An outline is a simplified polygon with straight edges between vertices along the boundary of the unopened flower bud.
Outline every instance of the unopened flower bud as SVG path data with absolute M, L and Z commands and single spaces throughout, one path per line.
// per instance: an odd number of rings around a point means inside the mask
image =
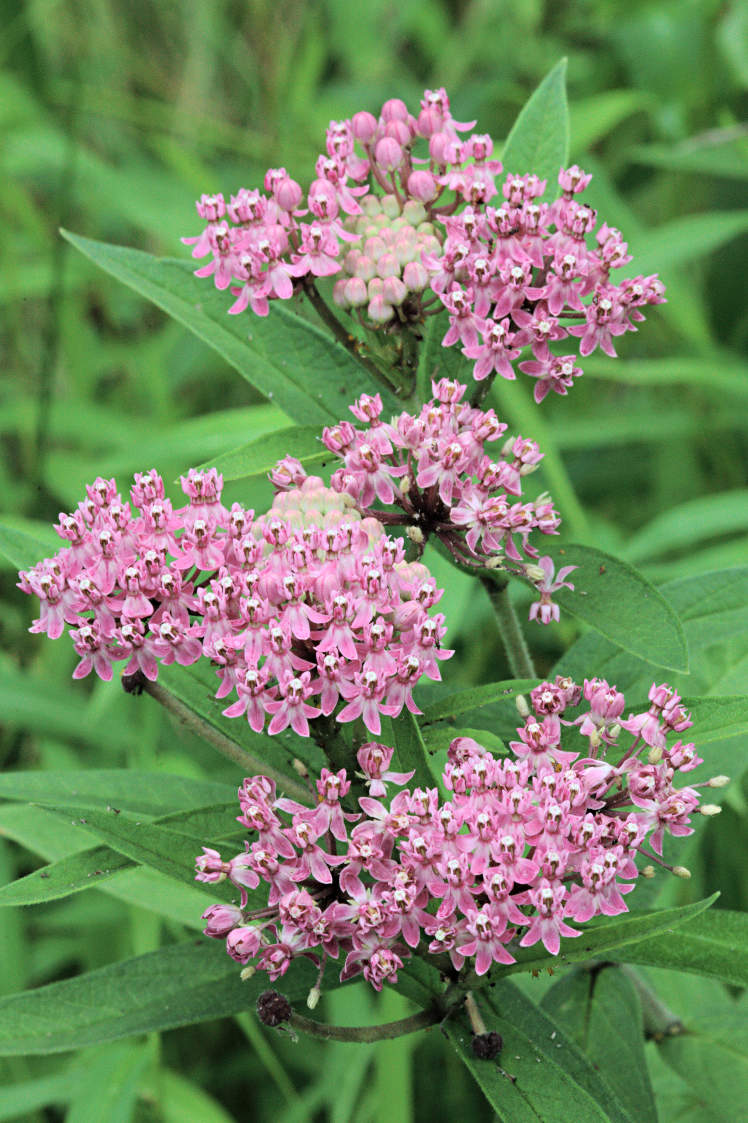
M 411 482 L 410 478 L 406 476 L 400 481 L 399 490 L 403 495 L 407 495 L 411 489 Z
M 403 161 L 403 147 L 392 137 L 384 136 L 377 142 L 374 153 L 375 160 L 379 167 L 387 171 L 393 171 L 399 168 Z
M 384 122 L 388 122 L 396 120 L 407 122 L 410 116 L 406 105 L 401 99 L 393 98 L 388 100 L 382 105 L 381 118 Z
M 240 977 L 241 981 L 247 981 L 251 979 L 256 972 L 256 967 L 249 965 L 244 967 L 240 973 Z
M 286 997 L 276 991 L 268 990 L 259 995 L 256 1006 L 258 1019 L 265 1025 L 274 1028 L 289 1020 L 293 1012 L 292 1006 Z
M 292 766 L 298 775 L 303 778 L 308 778 L 309 774 L 306 764 L 298 758 L 294 758 L 292 762 Z
M 713 788 L 721 788 L 727 786 L 730 782 L 730 777 L 725 775 L 719 775 L 711 778 L 708 782 L 707 786 Z
M 431 135 L 429 142 L 429 151 L 432 158 L 438 165 L 445 165 L 450 162 L 453 140 L 447 133 L 441 132 L 436 132 Z
M 651 879 L 655 877 L 656 873 L 655 867 L 652 865 L 647 865 L 642 868 L 641 873 L 642 876 L 647 879 Z
M 375 296 L 370 300 L 367 311 L 369 319 L 376 323 L 385 323 L 392 319 L 393 313 L 393 307 L 385 301 L 384 296 L 380 294 Z
M 319 987 L 315 986 L 309 991 L 306 1002 L 308 1009 L 313 1010 L 317 1007 L 321 994 Z
M 660 762 L 663 755 L 663 748 L 660 746 L 654 746 L 649 751 L 647 759 L 648 759 L 648 763 L 654 765 Z
M 526 698 L 522 695 L 518 695 L 515 700 L 515 703 L 517 710 L 521 717 L 525 718 L 531 713 Z
M 350 306 L 350 302 L 347 297 L 345 290 L 349 280 L 344 278 L 335 282 L 333 286 L 333 303 L 339 308 L 346 309 Z
M 349 306 L 354 307 L 360 307 L 367 303 L 368 297 L 367 286 L 365 280 L 358 276 L 348 278 L 344 283 L 344 293 Z
M 427 213 L 422 203 L 416 199 L 408 199 L 404 205 L 403 210 L 403 217 L 409 228 L 419 229 L 427 220 Z
M 397 276 L 389 276 L 384 280 L 383 291 L 383 296 L 386 301 L 393 306 L 397 306 L 401 305 L 408 295 L 408 290 L 402 280 Z
M 371 280 L 376 275 L 376 264 L 372 257 L 366 254 L 361 254 L 358 258 L 354 272 L 355 276 L 365 281 Z
M 411 173 L 407 181 L 408 192 L 414 199 L 418 200 L 422 203 L 427 203 L 434 199 L 438 192 L 438 186 L 434 177 L 428 170 L 418 170 Z
M 613 741 L 617 740 L 621 732 L 622 727 L 616 723 L 609 727 L 608 732 L 608 737 Z
M 351 121 L 352 132 L 355 138 L 360 142 L 365 145 L 369 144 L 377 133 L 378 125 L 376 118 L 370 112 L 362 111 L 355 114 Z
M 681 866 L 676 866 L 672 868 L 672 873 L 676 876 L 684 880 L 688 880 L 692 877 L 691 872 L 688 868 Z
M 524 574 L 529 580 L 535 583 L 545 580 L 546 575 L 544 570 L 539 566 L 529 563 L 524 566 Z
M 381 212 L 381 203 L 378 196 L 371 194 L 367 194 L 358 202 L 365 216 L 372 217 L 378 216 Z
M 428 283 L 428 273 L 425 267 L 419 261 L 409 261 L 404 266 L 402 276 L 403 282 L 409 291 L 414 292 L 422 292 L 426 287 Z
M 393 277 L 399 277 L 400 271 L 400 266 L 395 253 L 389 251 L 382 254 L 377 262 L 377 275 L 383 279 Z
M 406 121 L 397 120 L 388 122 L 385 129 L 385 135 L 394 139 L 402 146 L 409 144 L 413 137 L 413 132 Z
M 704 804 L 699 809 L 701 814 L 707 817 L 715 816 L 721 813 L 722 809 L 719 805 L 713 804 Z
M 417 545 L 422 545 L 425 539 L 423 533 L 419 527 L 415 526 L 409 526 L 406 530 L 407 537 Z
M 297 208 L 302 198 L 302 188 L 297 182 L 289 177 L 285 177 L 274 189 L 273 193 L 275 200 L 280 208 L 285 211 L 290 212 Z
M 383 213 L 388 219 L 393 220 L 400 216 L 401 212 L 400 203 L 395 195 L 389 194 L 382 197 L 381 204 Z

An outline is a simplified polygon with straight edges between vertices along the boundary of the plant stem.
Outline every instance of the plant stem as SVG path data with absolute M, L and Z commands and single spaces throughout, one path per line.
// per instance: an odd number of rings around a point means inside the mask
M 470 400 L 471 405 L 475 408 L 480 408 L 488 394 L 492 386 L 496 376 L 496 371 L 492 371 L 483 381 L 477 383 Z
M 159 683 L 145 680 L 143 684 L 144 691 L 157 701 L 190 731 L 207 742 L 225 757 L 241 767 L 248 774 L 260 773 L 273 780 L 285 794 L 304 804 L 310 804 L 310 794 L 307 789 L 241 747 L 212 726 L 184 704 Z
M 303 290 L 312 304 L 319 316 L 332 333 L 337 341 L 381 384 L 391 392 L 397 392 L 397 386 L 365 355 L 357 348 L 355 339 L 347 331 L 344 326 L 329 308 L 317 290 L 313 282 L 307 282 Z
M 399 1037 L 425 1029 L 440 1022 L 444 1017 L 444 1012 L 434 1009 L 427 1009 L 400 1020 L 373 1026 L 353 1027 L 339 1026 L 318 1022 L 294 1012 L 286 1024 L 292 1029 L 321 1039 L 355 1043 L 370 1043 Z
M 499 630 L 507 655 L 512 674 L 517 678 L 537 678 L 533 662 L 508 592 L 508 581 L 506 577 L 488 570 L 480 574 L 480 579 L 489 597 L 499 626 Z

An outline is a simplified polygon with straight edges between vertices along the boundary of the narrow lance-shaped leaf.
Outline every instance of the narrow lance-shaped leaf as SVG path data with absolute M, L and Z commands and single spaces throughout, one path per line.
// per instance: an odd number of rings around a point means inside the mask
M 147 815 L 164 815 L 229 800 L 236 795 L 233 785 L 163 773 L 154 773 L 133 769 L 92 769 L 67 771 L 33 771 L 5 772 L 0 775 L 0 798 L 71 807 L 104 809 L 110 806 Z
M 144 1033 L 156 1032 L 251 1010 L 259 993 L 267 987 L 267 977 L 261 973 L 245 983 L 239 979 L 239 966 L 227 957 L 223 943 L 204 939 L 168 947 L 99 969 L 84 975 L 0 999 L 0 1055 L 31 1055 L 55 1053 Z M 318 974 L 311 964 L 302 960 L 284 980 L 283 991 L 292 1003 L 304 999 Z M 328 989 L 338 985 L 334 971 L 325 984 Z
M 491 992 L 481 992 L 476 997 L 487 1031 L 499 1032 L 503 1040 L 503 1051 L 495 1061 L 477 1060 L 471 1046 L 471 1031 L 466 1015 L 450 1018 L 444 1025 L 445 1031 L 460 1057 L 470 1070 L 502 1123 L 550 1123 L 557 1120 L 573 1120 L 577 1123 L 639 1123 L 625 1108 L 612 1088 L 565 1032 L 516 987 L 508 982 L 499 982 Z
M 422 724 L 426 725 L 476 710 L 485 705 L 499 701 L 507 701 L 531 690 L 538 684 L 539 680 L 515 680 L 511 679 L 474 687 L 454 693 L 425 708 Z
M 680 927 L 673 937 L 666 931 L 627 945 L 619 956 L 625 961 L 654 967 L 664 967 L 712 977 L 734 986 L 748 986 L 748 915 L 731 910 L 715 909 L 696 916 Z
M 136 868 L 137 860 L 109 846 L 96 846 L 61 858 L 17 880 L 0 887 L 0 906 L 23 906 L 46 902 L 99 886 L 124 870 Z M 244 829 L 236 821 L 237 804 L 235 799 L 228 803 L 216 804 L 164 816 L 154 822 L 154 826 L 161 824 L 191 839 L 193 847 L 197 838 L 206 843 L 243 837 Z M 201 851 L 197 846 L 195 856 Z
M 0 552 L 16 570 L 33 566 L 41 559 L 57 552 L 63 543 L 52 529 L 33 526 L 33 533 L 3 523 L 0 527 Z
M 657 933 L 667 932 L 667 938 L 672 940 L 671 931 L 708 909 L 718 897 L 718 893 L 694 904 L 645 913 L 633 913 L 612 922 L 601 923 L 595 926 L 583 925 L 579 938 L 562 938 L 559 956 L 549 956 L 539 943 L 527 948 L 518 948 L 515 952 L 517 963 L 506 966 L 494 966 L 491 977 L 498 977 L 522 971 L 536 971 L 559 964 L 563 965 L 608 955 L 615 951 L 616 957 L 625 960 L 627 946 Z
M 114 850 L 138 863 L 157 870 L 179 881 L 194 884 L 195 858 L 201 853 L 202 841 L 152 823 L 136 821 L 114 811 L 104 812 L 93 810 L 74 822 L 103 840 Z M 209 885 L 210 892 L 226 899 L 237 895 L 237 891 L 229 882 Z M 68 816 L 68 812 L 60 810 L 59 815 Z
M 588 546 L 570 545 L 560 550 L 556 559 L 557 568 L 572 565 L 577 567 L 568 579 L 574 584 L 574 591 L 562 589 L 554 596 L 562 610 L 589 625 L 619 647 L 655 665 L 676 670 L 688 670 L 687 646 L 683 628 L 677 615 L 662 593 L 630 565 L 608 554 Z
M 205 462 L 204 467 L 214 466 L 228 482 L 268 473 L 280 459 L 287 455 L 295 457 L 307 468 L 332 458 L 320 441 L 320 426 L 297 426 L 282 429 L 233 449 Z
M 546 76 L 520 112 L 508 136 L 502 154 L 502 161 L 506 172 L 519 175 L 533 172 L 541 179 L 548 179 L 547 195 L 552 198 L 558 193 L 557 180 L 559 169 L 567 165 L 569 146 L 569 122 L 566 92 L 566 73 L 567 59 L 560 60 Z
M 434 779 L 429 764 L 429 756 L 416 717 L 405 709 L 400 717 L 393 723 L 397 749 L 398 768 L 403 771 L 413 771 L 414 775 L 410 783 L 411 787 L 433 787 Z
M 65 232 L 64 237 L 100 267 L 161 308 L 220 354 L 248 381 L 298 423 L 328 424 L 345 416 L 350 403 L 363 392 L 377 390 L 363 367 L 340 345 L 321 330 L 275 301 L 268 317 L 228 315 L 226 296 L 207 281 L 195 278 L 191 262 L 172 259 L 160 259 L 137 250 L 111 245 Z M 392 395 L 380 389 L 386 411 L 394 411 L 398 404 Z
M 645 1057 L 642 1013 L 639 999 L 633 984 L 621 970 L 613 966 L 591 971 L 578 970 L 569 974 L 549 989 L 541 1003 L 542 1009 L 569 1034 L 615 1091 L 620 1101 L 638 1123 L 657 1123 L 658 1118 Z

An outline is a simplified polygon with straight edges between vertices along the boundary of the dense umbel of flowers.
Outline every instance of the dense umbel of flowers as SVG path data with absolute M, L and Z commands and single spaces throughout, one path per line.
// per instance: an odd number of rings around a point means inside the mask
M 699 807 L 698 786 L 722 786 L 724 776 L 696 786 L 675 787 L 676 777 L 701 763 L 693 744 L 672 739 L 692 724 L 676 693 L 663 684 L 651 687 L 648 710 L 623 719 L 624 696 L 602 679 L 586 680 L 583 688 L 561 676 L 532 690 L 530 710 L 523 698 L 519 708 L 526 716 L 510 746 L 513 756 L 498 758 L 467 736 L 452 741 L 442 779 L 450 798 L 443 799 L 436 788 L 403 790 L 391 796 L 386 789 L 405 785 L 413 774 L 390 771 L 393 749 L 373 742 L 358 749 L 358 764 L 369 794 L 357 800 L 359 811 L 351 810 L 347 772 L 323 770 L 312 794 L 313 808 L 276 796 L 275 784 L 263 775 L 246 779 L 239 792 L 240 820 L 255 836 L 240 853 L 227 860 L 208 847 L 197 860 L 197 880 L 211 883 L 227 878 L 241 891 L 240 905 L 216 904 L 205 911 L 206 935 L 226 939 L 228 953 L 242 965 L 253 961 L 274 980 L 284 974 L 293 958 L 306 955 L 323 969 L 327 958 L 343 959 L 341 980 L 361 972 L 376 989 L 394 980 L 407 955 L 448 953 L 455 970 L 466 964 L 483 976 L 493 963 L 512 964 L 516 948 L 542 943 L 552 956 L 559 953 L 560 938 L 581 935 L 568 921 L 583 923 L 598 915 L 613 916 L 628 910 L 623 897 L 635 887 L 637 854 L 659 863 L 664 834 L 691 834 L 690 817 Z M 574 726 L 585 740 L 585 753 L 563 747 L 565 726 Z M 583 696 L 585 706 L 573 722 L 561 716 Z
M 440 679 L 439 662 L 453 654 L 440 646 L 445 630 L 443 614 L 428 614 L 443 594 L 423 564 L 405 561 L 402 542 L 388 537 L 380 521 L 360 516 L 350 495 L 330 489 L 287 459 L 272 476 L 282 488 L 268 513 L 258 518 L 237 503 L 228 510 L 221 503 L 222 478 L 214 471 L 191 470 L 181 481 L 190 502 L 175 512 L 155 471 L 136 475 L 130 503 L 122 501 L 114 480 L 96 479 L 74 513 L 61 516 L 56 529 L 69 546 L 21 575 L 20 588 L 39 597 L 42 611 L 30 630 L 58 638 L 68 623 L 79 660 L 73 677 L 80 678 L 94 671 L 103 679 L 111 679 L 113 662 L 127 660 L 123 673 L 156 680 L 159 663 L 190 665 L 203 656 L 215 664 L 221 681 L 216 697 L 239 696 L 224 712 L 229 717 L 245 716 L 253 730 L 278 733 L 290 725 L 300 735 L 309 736 L 309 718 L 334 714 L 341 723 L 361 717 L 372 734 L 381 732 L 380 714 L 398 715 L 404 706 L 418 713 L 410 692 L 421 676 Z
M 563 567 L 555 581 L 552 560 L 546 556 L 537 563 L 538 551 L 528 540 L 532 531 L 555 534 L 561 521 L 548 494 L 529 502 L 522 502 L 522 478 L 536 469 L 543 455 L 535 442 L 518 436 L 505 440 L 495 459 L 485 454 L 483 445 L 498 441 L 507 430 L 493 410 L 484 411 L 462 402 L 465 386 L 445 379 L 432 384 L 434 398 L 425 404 L 417 416 L 404 412 L 389 423 L 383 421 L 381 396 L 363 395 L 350 409 L 364 429 L 345 421 L 324 430 L 322 438 L 327 448 L 343 460 L 343 467 L 332 474 L 331 487 L 356 497 L 361 513 L 404 525 L 419 543 L 434 532 L 460 564 L 477 567 L 505 568 L 532 581 L 542 598 L 532 606 L 531 616 L 545 623 L 558 618 L 558 607 L 551 602 L 551 593 L 569 583 L 564 580 L 575 567 Z M 397 513 L 382 512 L 369 507 L 375 500 L 401 508 Z
M 664 287 L 655 274 L 612 282 L 611 273 L 632 261 L 620 231 L 603 223 L 597 228 L 597 213 L 578 199 L 592 178 L 576 166 L 559 170 L 560 196 L 552 203 L 540 202 L 548 184 L 527 168 L 510 169 L 501 181 L 502 163 L 492 158 L 493 140 L 485 133 L 459 137 L 474 126 L 453 120 L 445 90 L 426 91 L 417 117 L 398 98 L 386 101 L 378 118 L 367 112 L 330 124 L 307 196 L 283 168 L 268 170 L 263 191 L 242 188 L 226 202 L 222 194 L 201 197 L 196 208 L 207 224 L 202 234 L 182 240 L 193 246 L 193 257 L 212 259 L 195 272 L 236 296 L 230 311 L 266 315 L 271 299 L 286 299 L 320 277 L 335 276 L 334 301 L 370 329 L 398 330 L 422 324 L 425 317 L 447 308 L 450 325 L 442 344 L 460 345 L 478 381 L 496 373 L 508 379 L 516 378 L 515 362 L 528 347 L 532 355 L 517 366 L 536 380 L 535 399 L 540 402 L 550 389 L 564 395 L 580 373 L 575 353 L 560 354 L 579 336 L 579 353 L 585 357 L 598 347 L 615 357 L 614 338 L 637 327 L 644 306 L 663 302 Z

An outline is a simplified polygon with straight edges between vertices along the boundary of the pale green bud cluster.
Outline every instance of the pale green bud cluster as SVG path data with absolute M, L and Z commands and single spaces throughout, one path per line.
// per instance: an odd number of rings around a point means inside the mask
M 342 262 L 344 275 L 335 284 L 332 296 L 337 306 L 346 309 L 366 308 L 367 318 L 375 324 L 388 323 L 409 297 L 419 297 L 429 285 L 430 274 L 422 259 L 423 254 L 441 258 L 442 245 L 434 224 L 428 221 L 425 208 L 419 201 L 411 199 L 402 204 L 394 195 L 377 196 L 368 194 L 360 201 L 364 214 L 349 217 L 345 224 L 348 230 L 359 235 L 361 239 L 346 255 Z

